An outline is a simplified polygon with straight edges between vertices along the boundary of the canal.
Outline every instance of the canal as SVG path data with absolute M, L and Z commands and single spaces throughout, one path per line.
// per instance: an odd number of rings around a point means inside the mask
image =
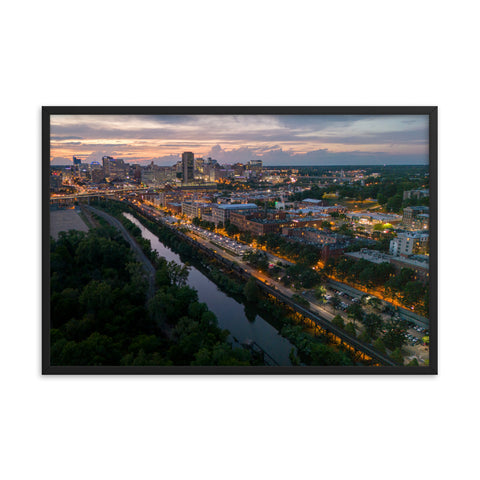
M 232 342 L 237 345 L 248 340 L 253 340 L 280 365 L 285 366 L 291 365 L 289 354 L 292 348 L 296 350 L 290 342 L 279 334 L 277 330 L 259 315 L 249 315 L 250 321 L 247 317 L 244 305 L 227 295 L 218 288 L 215 283 L 194 267 L 191 265 L 187 283 L 198 292 L 199 301 L 207 304 L 209 309 L 216 315 L 220 327 L 229 331 Z M 150 241 L 152 249 L 168 261 L 174 261 L 181 265 L 185 265 L 178 255 L 165 245 L 151 232 L 140 223 L 135 217 L 128 213 L 122 213 L 126 218 L 140 228 L 142 236 Z

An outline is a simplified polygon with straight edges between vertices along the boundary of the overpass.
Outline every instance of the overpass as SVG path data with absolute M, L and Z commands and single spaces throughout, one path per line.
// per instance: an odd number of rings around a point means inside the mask
M 109 199 L 116 199 L 117 196 L 132 193 L 144 194 L 151 193 L 148 188 L 135 189 L 133 188 L 127 188 L 110 191 L 106 190 L 95 192 L 77 193 L 54 196 L 50 196 L 50 205 L 71 205 L 75 203 L 90 203 L 90 200 Z

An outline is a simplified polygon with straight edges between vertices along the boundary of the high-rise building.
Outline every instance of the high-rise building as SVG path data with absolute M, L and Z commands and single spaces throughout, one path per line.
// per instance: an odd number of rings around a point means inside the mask
M 263 168 L 263 164 L 262 160 L 256 159 L 254 160 L 250 160 L 247 164 L 246 168 L 251 172 L 258 177 L 261 173 Z
M 106 177 L 114 177 L 120 178 L 125 176 L 128 166 L 123 159 L 116 159 L 112 157 L 108 156 L 102 156 L 102 162 L 104 171 Z
M 394 256 L 409 256 L 413 254 L 424 254 L 428 252 L 429 233 L 420 232 L 403 232 L 396 235 L 398 236 L 390 241 L 390 254 Z
M 76 165 L 81 165 L 82 161 L 81 163 L 81 159 L 74 156 L 73 157 L 73 164 Z
M 252 160 L 251 159 L 248 163 L 248 166 L 253 170 L 257 169 L 261 170 L 263 165 L 263 164 L 262 160 L 256 159 Z
M 182 179 L 182 183 L 188 183 L 194 180 L 194 154 L 191 152 L 184 152 L 182 155 L 182 171 L 183 175 Z
M 405 228 L 413 230 L 427 230 L 429 227 L 429 207 L 425 206 L 414 206 L 404 208 L 403 213 L 402 223 Z

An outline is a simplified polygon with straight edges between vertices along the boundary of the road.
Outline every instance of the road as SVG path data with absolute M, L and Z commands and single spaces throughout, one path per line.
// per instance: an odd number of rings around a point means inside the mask
M 228 260 L 236 262 L 248 273 L 254 276 L 265 284 L 269 285 L 287 296 L 291 298 L 293 294 L 297 293 L 286 287 L 279 281 L 275 280 L 263 273 L 252 267 L 240 257 L 234 255 L 229 253 L 193 232 L 189 232 L 189 235 L 197 242 L 202 244 Z M 331 321 L 334 317 L 332 313 L 324 307 L 309 298 L 310 308 L 313 312 L 318 314 L 327 320 Z
M 89 206 L 85 206 L 86 209 L 101 217 L 120 231 L 125 239 L 130 245 L 138 260 L 141 264 L 145 271 L 149 287 L 147 294 L 147 298 L 149 299 L 153 297 L 155 289 L 155 268 L 131 235 L 128 232 L 119 220 L 99 209 Z
M 197 242 L 205 246 L 225 258 L 240 265 L 246 272 L 255 277 L 264 283 L 276 289 L 286 296 L 291 298 L 296 292 L 285 286 L 280 282 L 274 279 L 252 267 L 239 256 L 237 256 L 227 251 L 203 237 L 199 235 L 194 231 L 191 230 L 186 234 Z M 313 312 L 321 316 L 330 322 L 336 316 L 324 306 L 316 303 L 314 299 L 309 298 L 310 308 Z M 156 210 L 145 206 L 139 207 L 146 213 L 154 214 L 159 221 L 163 220 Z M 269 260 L 273 263 L 280 261 L 284 263 L 294 264 L 268 253 Z
M 303 307 L 291 298 L 295 292 L 270 277 L 250 266 L 238 256 L 230 253 L 226 251 L 191 230 L 182 234 L 190 237 L 195 243 L 203 245 L 207 249 L 224 258 L 231 262 L 237 263 L 245 272 L 265 284 L 265 290 L 270 293 L 279 297 L 288 298 L 300 313 L 307 316 L 316 324 L 332 333 L 352 347 L 385 365 L 395 365 L 394 362 L 384 355 L 376 351 L 370 346 L 361 342 L 357 339 L 350 336 L 340 328 L 330 322 L 335 316 L 323 306 L 311 302 L 308 308 Z M 153 217 L 159 222 L 164 223 L 164 219 L 156 213 L 154 214 L 146 208 L 141 206 L 137 208 L 148 216 Z M 178 226 L 169 224 L 170 228 L 178 229 Z

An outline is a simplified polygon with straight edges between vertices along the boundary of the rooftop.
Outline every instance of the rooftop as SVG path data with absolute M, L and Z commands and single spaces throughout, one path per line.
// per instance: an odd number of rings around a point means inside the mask
M 405 208 L 404 211 L 408 209 L 415 211 L 429 211 L 429 207 L 427 206 L 410 206 Z
M 355 258 L 362 259 L 375 263 L 379 264 L 379 263 L 395 261 L 396 262 L 401 263 L 408 267 L 413 267 L 428 268 L 429 257 L 422 255 L 413 255 L 409 257 L 398 257 L 390 255 L 374 250 L 364 249 L 359 250 L 361 251 L 346 253 L 345 255 Z
M 216 208 L 227 210 L 234 210 L 251 209 L 255 209 L 259 207 L 255 204 L 247 203 L 245 204 L 226 204 L 214 205 L 215 209 Z

